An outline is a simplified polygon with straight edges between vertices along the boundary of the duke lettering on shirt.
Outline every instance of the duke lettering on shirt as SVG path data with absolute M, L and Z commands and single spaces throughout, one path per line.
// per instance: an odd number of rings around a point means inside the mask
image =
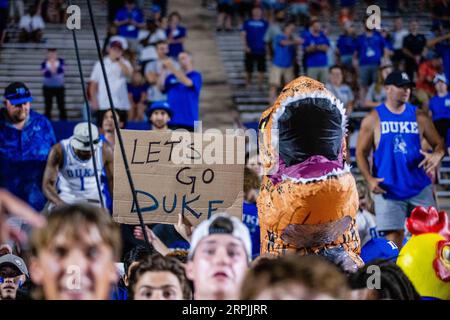
M 74 169 L 76 170 L 67 169 L 65 170 L 67 174 L 68 177 L 71 178 L 78 177 L 76 178 L 86 177 L 90 177 L 94 176 L 94 170 L 91 170 L 90 168 L 87 168 L 83 169 Z
M 381 124 L 381 134 L 396 133 L 414 134 L 418 134 L 419 133 L 418 126 L 417 122 L 410 122 L 386 121 L 382 121 Z

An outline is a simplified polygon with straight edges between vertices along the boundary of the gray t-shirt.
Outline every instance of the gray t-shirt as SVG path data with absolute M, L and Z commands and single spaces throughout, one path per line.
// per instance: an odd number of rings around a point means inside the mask
M 283 33 L 282 29 L 280 24 L 276 23 L 272 23 L 274 24 L 270 24 L 270 25 L 266 32 L 264 36 L 264 42 L 267 44 L 272 44 L 273 40 L 275 37 L 276 36 Z
M 150 72 L 155 73 L 159 75 L 166 76 L 170 73 L 166 70 L 164 70 L 162 60 L 158 59 L 148 63 L 145 68 L 145 74 L 149 73 Z M 150 85 L 148 90 L 147 92 L 148 96 L 148 100 L 153 101 L 163 101 L 167 100 L 167 95 L 162 92 L 159 88 L 157 84 L 153 84 L 155 85 Z M 180 68 L 179 67 L 176 61 L 172 61 L 176 67 L 176 68 Z
M 381 104 L 385 102 L 387 98 L 386 96 L 386 92 L 383 86 L 382 86 L 380 91 L 378 92 L 376 92 L 375 88 L 376 84 L 374 83 L 369 87 L 365 100 L 367 101 L 371 101 L 376 102 Z
M 353 101 L 354 100 L 354 96 L 352 90 L 348 85 L 344 84 L 338 87 L 331 85 L 333 84 L 327 83 L 325 87 L 329 90 L 343 103 L 344 107 L 347 107 L 349 103 Z

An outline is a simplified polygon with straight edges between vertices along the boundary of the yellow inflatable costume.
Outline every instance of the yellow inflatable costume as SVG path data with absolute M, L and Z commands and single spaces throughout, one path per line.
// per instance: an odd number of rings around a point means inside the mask
M 448 219 L 447 213 L 443 211 L 439 212 L 431 206 L 427 211 L 424 207 L 416 207 L 407 220 L 407 228 L 413 235 L 400 252 L 397 263 L 411 281 L 420 295 L 425 299 L 435 299 L 450 300 L 450 225 Z

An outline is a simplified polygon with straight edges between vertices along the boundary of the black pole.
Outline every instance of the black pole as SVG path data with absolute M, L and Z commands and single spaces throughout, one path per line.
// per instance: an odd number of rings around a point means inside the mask
M 122 157 L 124 164 L 127 177 L 132 193 L 133 200 L 135 204 L 141 228 L 142 228 L 144 239 L 146 243 L 150 252 L 151 248 L 150 243 L 148 239 L 139 203 L 137 197 L 134 184 L 129 167 L 128 162 L 126 155 L 120 130 L 119 122 L 117 118 L 115 109 L 112 98 L 109 84 L 105 68 L 97 31 L 94 20 L 91 2 L 90 0 L 87 0 L 88 7 L 90 19 L 93 30 L 97 51 L 107 91 L 108 98 L 110 105 L 118 139 L 119 144 Z
M 84 77 L 80 58 L 77 38 L 76 33 L 73 27 L 72 33 L 75 49 L 77 61 L 80 77 L 83 94 L 88 121 L 89 136 L 90 142 L 90 146 L 94 168 L 96 184 L 102 209 L 104 207 L 103 198 L 98 175 L 96 159 L 93 143 L 92 131 L 91 114 L 90 106 L 88 101 L 86 91 Z M 72 1 L 69 0 L 69 5 L 72 5 Z

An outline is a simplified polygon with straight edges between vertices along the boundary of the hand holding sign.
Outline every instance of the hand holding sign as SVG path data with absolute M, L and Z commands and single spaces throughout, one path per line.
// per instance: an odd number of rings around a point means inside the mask
M 194 228 L 187 218 L 186 219 L 182 214 L 178 214 L 178 223 L 174 226 L 176 230 L 186 241 L 190 242 L 191 238 Z
M 242 214 L 243 191 L 243 173 L 245 158 L 245 136 L 239 141 L 235 136 L 204 133 L 186 133 L 181 136 L 178 131 L 169 131 L 165 132 L 121 130 L 128 159 L 131 159 L 130 168 L 136 187 L 136 194 L 145 223 L 167 223 L 175 225 L 179 222 L 179 214 L 183 215 L 184 224 L 194 226 L 218 212 L 225 211 L 240 218 Z M 119 149 L 115 148 L 114 185 L 114 220 L 120 223 L 138 224 L 136 205 L 133 201 L 131 192 L 125 178 L 125 170 Z M 183 227 L 185 235 L 189 238 L 188 229 Z M 233 141 L 232 148 L 227 142 Z M 205 142 L 205 137 L 213 138 Z M 237 160 L 243 159 L 242 164 Z M 233 145 L 237 139 L 237 146 Z M 183 226 L 179 225 L 180 231 Z
M 170 251 L 164 243 L 155 235 L 151 229 L 146 226 L 146 230 L 147 236 L 149 241 L 156 251 L 160 253 L 162 255 L 167 255 Z M 136 239 L 140 240 L 144 240 L 144 235 L 141 227 L 140 226 L 136 226 L 134 230 L 134 235 Z

